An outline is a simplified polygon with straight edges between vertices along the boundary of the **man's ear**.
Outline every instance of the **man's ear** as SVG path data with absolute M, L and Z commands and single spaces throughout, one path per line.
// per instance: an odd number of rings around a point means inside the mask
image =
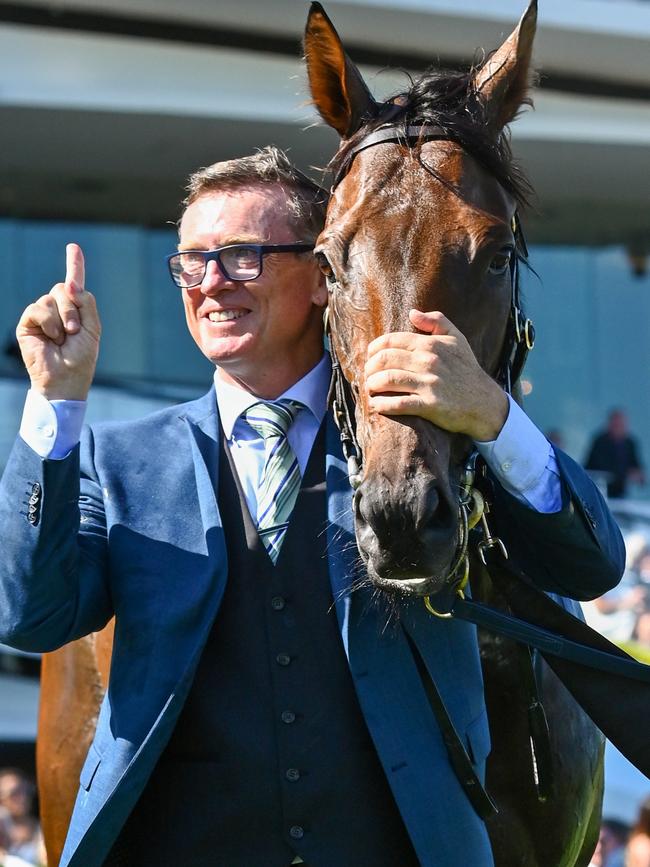
M 313 303 L 318 307 L 325 308 L 329 300 L 329 296 L 326 277 L 318 268 L 318 276 L 315 278 L 314 289 L 312 296 Z
M 356 66 L 346 54 L 339 36 L 320 3 L 312 1 L 303 42 L 311 93 L 316 107 L 324 121 L 335 129 L 342 138 L 348 138 L 357 131 L 364 121 L 374 115 L 377 105 Z
M 515 30 L 502 45 L 484 64 L 474 75 L 474 88 L 486 105 L 490 127 L 496 135 L 515 118 L 522 105 L 531 103 L 528 94 L 530 88 L 532 47 L 536 29 L 537 13 L 537 0 L 532 0 Z

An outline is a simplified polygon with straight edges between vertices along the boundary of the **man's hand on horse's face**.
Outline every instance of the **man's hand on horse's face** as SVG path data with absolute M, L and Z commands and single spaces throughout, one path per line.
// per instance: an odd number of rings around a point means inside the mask
M 370 343 L 365 371 L 370 410 L 386 415 L 412 415 L 421 417 L 448 431 L 467 435 L 475 441 L 490 441 L 496 439 L 507 418 L 509 406 L 505 392 L 480 366 L 464 335 L 442 313 L 411 310 L 409 316 L 412 323 L 422 333 L 396 332 L 383 335 Z

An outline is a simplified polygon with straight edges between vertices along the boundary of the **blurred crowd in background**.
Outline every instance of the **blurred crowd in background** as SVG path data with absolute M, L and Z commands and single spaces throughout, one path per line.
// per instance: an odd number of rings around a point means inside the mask
M 637 650 L 643 657 L 645 648 L 650 650 L 650 538 L 638 528 L 624 533 L 626 548 L 626 569 L 622 579 L 618 586 L 596 600 L 582 604 L 586 620 L 592 627 L 615 643 L 633 651 Z
M 626 547 L 626 570 L 619 585 L 598 599 L 582 604 L 587 622 L 596 630 L 614 642 L 645 661 L 650 661 L 650 507 L 643 503 L 636 508 L 627 499 L 631 485 L 645 486 L 645 473 L 637 439 L 629 430 L 627 415 L 623 409 L 617 408 L 610 411 L 604 427 L 595 433 L 585 456 L 584 466 L 609 500 L 614 515 L 621 527 Z M 555 430 L 547 433 L 549 440 L 562 447 L 561 433 Z
M 631 828 L 620 821 L 607 819 L 603 821 L 597 846 L 591 861 L 589 867 L 650 867 L 650 796 L 641 803 L 635 824 Z
M 34 781 L 23 771 L 17 768 L 0 768 L 0 867 L 41 867 L 46 861 L 36 807 L 36 789 Z

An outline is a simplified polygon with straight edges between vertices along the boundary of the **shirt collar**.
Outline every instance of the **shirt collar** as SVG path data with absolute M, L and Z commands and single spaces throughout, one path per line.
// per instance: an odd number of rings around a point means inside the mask
M 296 400 L 304 404 L 310 411 L 320 426 L 327 409 L 327 398 L 331 373 L 331 365 L 329 353 L 325 352 L 318 364 L 297 382 L 279 396 L 277 400 L 284 398 Z M 221 379 L 216 369 L 214 377 L 217 404 L 222 428 L 228 440 L 232 437 L 235 424 L 243 412 L 260 399 L 246 390 Z

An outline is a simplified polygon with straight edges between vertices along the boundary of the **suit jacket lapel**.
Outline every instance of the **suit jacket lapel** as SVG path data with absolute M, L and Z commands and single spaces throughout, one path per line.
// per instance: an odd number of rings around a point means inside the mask
M 328 411 L 326 437 L 326 483 L 328 502 L 328 515 L 327 542 L 329 574 L 335 606 L 346 654 L 349 659 L 348 638 L 348 629 L 351 603 L 350 586 L 358 568 L 359 558 L 354 531 L 354 524 L 352 500 L 353 492 L 349 482 L 347 466 L 342 454 L 339 433 L 331 415 Z
M 187 429 L 196 482 L 196 495 L 201 516 L 206 548 L 209 559 L 207 578 L 214 586 L 214 606 L 206 614 L 205 628 L 199 639 L 199 650 L 204 642 L 211 623 L 221 602 L 226 584 L 228 571 L 227 551 L 217 497 L 219 474 L 219 420 L 214 387 L 204 397 L 184 407 L 180 417 Z
M 204 529 L 207 534 L 211 527 L 221 527 L 221 520 L 218 509 L 217 498 L 219 471 L 219 422 L 214 386 L 205 396 L 186 406 L 180 417 L 187 425 L 190 436 L 190 446 L 194 466 L 198 498 Z

